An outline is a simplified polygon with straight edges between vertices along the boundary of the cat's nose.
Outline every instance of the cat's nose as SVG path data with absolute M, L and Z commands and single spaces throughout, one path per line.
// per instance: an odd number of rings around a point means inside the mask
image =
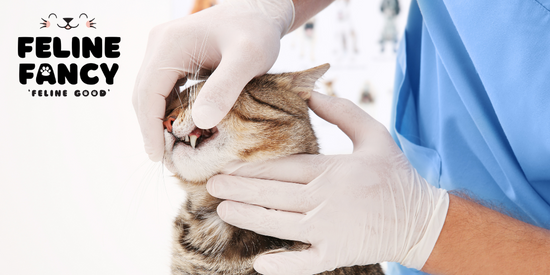
M 73 19 L 74 18 L 72 18 L 63 18 L 64 22 L 65 20 L 68 25 Z
M 168 130 L 168 132 L 172 132 L 172 125 L 175 120 L 175 118 L 173 117 L 168 117 L 168 119 L 163 122 L 164 128 Z

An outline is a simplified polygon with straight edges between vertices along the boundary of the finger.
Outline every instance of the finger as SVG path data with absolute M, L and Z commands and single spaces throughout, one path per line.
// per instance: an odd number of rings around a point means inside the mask
M 270 236 L 282 239 L 307 242 L 304 235 L 301 231 L 304 215 L 302 214 L 275 210 L 247 204 L 231 201 L 224 201 L 218 205 L 217 212 L 220 218 L 227 223 L 237 227 L 255 232 L 262 235 Z
M 293 155 L 286 157 L 267 161 L 247 163 L 241 162 L 233 162 L 223 168 L 222 173 L 236 176 L 289 182 L 306 184 L 312 181 L 321 174 L 335 161 L 336 157 L 332 156 L 318 155 L 310 155 L 302 154 L 300 155 Z
M 262 206 L 263 207 L 291 212 L 301 213 L 305 213 L 312 210 L 321 203 L 320 197 L 315 190 L 307 191 L 308 187 L 305 185 L 293 183 L 268 180 L 255 179 L 224 175 L 218 175 L 209 179 L 206 188 L 211 195 L 219 198 L 242 202 L 249 204 Z
M 160 25 L 151 30 L 149 34 L 149 38 L 147 42 L 146 53 L 144 58 L 141 64 L 140 69 L 136 78 L 134 85 L 132 101 L 135 112 L 137 115 L 139 110 L 138 107 L 138 97 L 139 93 L 140 83 L 142 83 L 142 77 L 147 69 L 151 66 L 151 62 L 152 56 L 151 52 L 154 52 L 157 48 L 157 41 L 161 40 L 159 36 L 160 36 L 161 32 L 157 30 L 163 29 L 161 25 Z
M 208 129 L 217 125 L 225 116 L 233 106 L 241 92 L 248 82 L 254 77 L 260 73 L 259 69 L 252 64 L 247 63 L 246 59 L 242 59 L 235 56 L 229 57 L 224 56 L 218 66 L 205 83 L 196 99 L 192 112 L 193 121 L 197 127 L 204 129 Z
M 352 141 L 354 145 L 354 151 L 360 150 L 362 145 L 368 145 L 367 139 L 372 136 L 371 132 L 381 130 L 386 131 L 384 127 L 360 108 L 352 102 L 346 99 L 337 98 L 313 92 L 309 102 L 309 108 L 320 117 L 329 122 L 338 126 Z
M 177 72 L 169 70 L 157 70 L 156 72 L 143 74 L 136 89 L 137 99 L 135 104 L 139 123 L 144 142 L 144 146 L 147 153 L 152 161 L 160 161 L 163 156 L 163 147 L 164 143 L 162 122 L 164 117 L 166 100 L 165 99 L 170 93 L 174 85 L 179 79 L 183 78 L 181 71 Z
M 256 271 L 262 274 L 269 275 L 307 275 L 320 273 L 331 268 L 328 268 L 320 262 L 321 256 L 316 249 L 310 248 L 302 251 L 296 251 L 276 253 L 268 254 L 259 256 L 255 261 L 253 266 Z

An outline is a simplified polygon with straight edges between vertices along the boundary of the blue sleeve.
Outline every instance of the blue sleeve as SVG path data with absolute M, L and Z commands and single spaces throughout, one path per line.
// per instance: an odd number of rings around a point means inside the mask
M 463 190 L 521 220 L 545 228 L 550 228 L 550 12 L 550 0 L 514 0 L 500 1 L 478 0 L 418 0 L 411 3 L 407 26 L 398 56 L 391 132 L 395 140 L 419 173 L 433 185 L 450 190 Z M 391 266 L 392 274 L 413 274 L 401 267 Z

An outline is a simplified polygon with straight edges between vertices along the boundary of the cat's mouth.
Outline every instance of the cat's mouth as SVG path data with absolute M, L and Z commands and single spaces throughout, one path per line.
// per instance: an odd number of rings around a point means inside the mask
M 69 30 L 73 28 L 76 28 L 80 25 L 78 24 L 75 26 L 71 26 L 68 22 L 65 26 L 61 26 L 58 24 L 57 24 L 59 28 L 63 28 L 64 29 Z
M 194 127 L 196 128 L 192 131 L 187 135 L 186 135 L 182 138 L 176 136 L 172 134 L 175 138 L 174 147 L 179 144 L 182 143 L 186 145 L 190 146 L 194 149 L 198 147 L 199 145 L 212 138 L 218 133 L 218 131 L 216 127 L 209 129 L 201 129 L 197 127 Z

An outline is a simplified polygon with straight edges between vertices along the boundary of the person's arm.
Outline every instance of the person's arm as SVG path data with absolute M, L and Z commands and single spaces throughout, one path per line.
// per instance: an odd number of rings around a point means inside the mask
M 222 174 L 212 177 L 206 185 L 210 195 L 226 200 L 218 206 L 218 215 L 227 223 L 265 235 L 308 243 L 312 246 L 305 251 L 274 253 L 260 256 L 255 260 L 254 268 L 263 274 L 313 274 L 343 266 L 363 265 L 386 261 L 400 263 L 406 266 L 437 274 L 550 274 L 550 231 L 522 222 L 470 201 L 448 193 L 427 183 L 412 167 L 384 127 L 350 101 L 313 93 L 308 105 L 320 117 L 338 126 L 354 142 L 353 154 L 328 156 L 320 155 L 298 155 L 257 163 L 239 163 L 226 167 Z
M 443 226 L 449 203 L 447 191 L 433 187 L 416 172 L 391 137 L 386 128 L 350 101 L 313 92 L 308 103 L 311 109 L 320 117 L 338 126 L 352 141 L 354 148 L 352 154 L 336 155 L 295 155 L 283 158 L 255 163 L 242 163 L 227 165 L 223 172 L 230 175 L 218 175 L 209 179 L 206 188 L 211 195 L 226 200 L 218 205 L 218 216 L 229 224 L 264 235 L 308 243 L 312 246 L 305 250 L 262 255 L 255 260 L 254 269 L 263 274 L 298 274 L 309 275 L 344 266 L 364 265 L 388 261 L 399 262 L 406 266 L 420 269 L 429 257 Z
M 550 231 L 522 222 L 466 199 L 451 194 L 449 208 L 446 220 L 438 240 L 422 271 L 434 274 L 550 274 Z

